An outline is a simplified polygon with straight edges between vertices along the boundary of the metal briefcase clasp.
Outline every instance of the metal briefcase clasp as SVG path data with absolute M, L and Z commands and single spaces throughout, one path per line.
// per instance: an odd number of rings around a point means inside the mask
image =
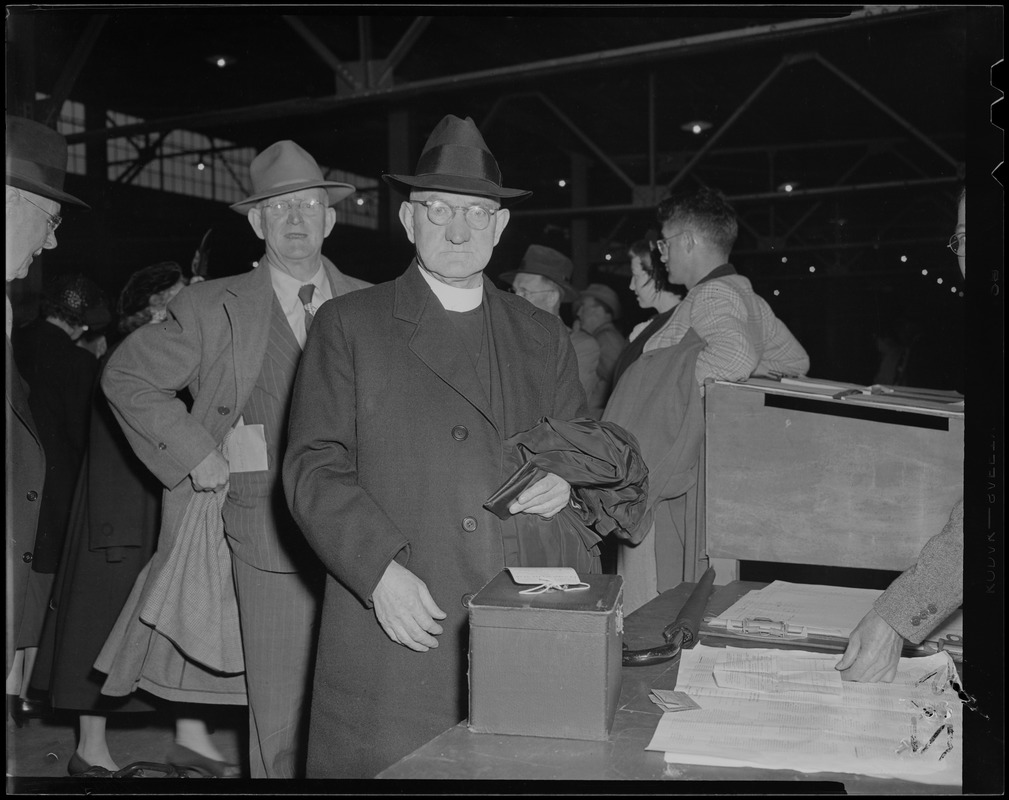
M 963 654 L 963 638 L 957 634 L 951 633 L 937 640 L 937 651 L 947 651 L 955 659 L 962 660 Z
M 804 626 L 791 625 L 784 621 L 778 621 L 767 618 L 746 618 L 740 623 L 743 635 L 760 636 L 788 639 L 801 639 L 806 638 L 806 631 Z

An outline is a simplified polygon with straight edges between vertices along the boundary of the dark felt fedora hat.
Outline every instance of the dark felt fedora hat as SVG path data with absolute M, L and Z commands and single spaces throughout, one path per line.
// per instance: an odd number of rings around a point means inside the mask
M 252 160 L 250 167 L 253 195 L 229 207 L 244 215 L 261 200 L 310 188 L 325 188 L 329 198 L 329 206 L 333 205 L 356 191 L 356 187 L 347 183 L 326 180 L 315 159 L 294 141 L 284 140 L 275 143 L 264 150 Z
M 503 273 L 500 278 L 511 285 L 518 273 L 524 273 L 540 275 L 550 280 L 559 286 L 562 292 L 562 302 L 571 302 L 577 299 L 579 295 L 570 282 L 574 267 L 573 263 L 570 258 L 552 248 L 540 245 L 534 244 L 529 246 L 520 263 L 518 269 Z
M 68 160 L 66 139 L 55 130 L 33 120 L 5 114 L 6 132 L 6 155 L 5 162 L 6 184 L 16 188 L 26 190 L 58 202 L 88 209 L 88 205 L 79 199 L 63 191 Z
M 455 193 L 489 197 L 514 203 L 531 195 L 531 191 L 503 187 L 500 169 L 472 118 L 461 119 L 453 115 L 446 115 L 431 133 L 419 158 L 415 176 L 384 174 L 383 179 L 389 184 L 408 194 L 412 190 L 437 190 Z

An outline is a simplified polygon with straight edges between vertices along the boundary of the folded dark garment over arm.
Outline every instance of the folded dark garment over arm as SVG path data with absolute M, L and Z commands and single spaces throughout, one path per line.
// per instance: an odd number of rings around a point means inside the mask
M 635 542 L 640 540 L 646 531 L 641 530 L 647 499 L 647 471 L 634 436 L 615 423 L 583 418 L 567 421 L 545 418 L 532 428 L 512 436 L 506 443 L 517 470 L 484 505 L 502 519 L 507 519 L 507 508 L 523 490 L 547 473 L 554 473 L 568 481 L 573 487 L 573 503 L 555 517 L 557 527 L 574 530 L 588 550 L 595 547 L 602 537 L 610 533 Z

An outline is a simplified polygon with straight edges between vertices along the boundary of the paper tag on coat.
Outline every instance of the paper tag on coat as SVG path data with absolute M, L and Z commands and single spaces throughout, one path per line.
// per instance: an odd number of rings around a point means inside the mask
M 242 424 L 233 428 L 228 437 L 227 450 L 230 471 L 234 473 L 264 471 L 268 470 L 268 461 L 264 427 L 262 424 L 246 425 Z

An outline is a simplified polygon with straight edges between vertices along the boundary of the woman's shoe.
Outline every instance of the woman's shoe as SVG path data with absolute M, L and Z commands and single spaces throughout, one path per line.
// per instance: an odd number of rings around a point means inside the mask
M 166 762 L 176 768 L 182 770 L 190 770 L 196 772 L 202 777 L 231 778 L 240 778 L 241 770 L 238 764 L 231 764 L 222 760 L 215 760 L 176 743 L 171 749 L 166 757 Z
M 15 723 L 17 728 L 22 728 L 27 720 L 31 718 L 41 718 L 47 715 L 49 711 L 46 705 L 42 702 L 16 696 L 8 696 L 8 703 L 9 713 Z
M 110 770 L 99 765 L 90 765 L 86 762 L 75 752 L 69 760 L 67 772 L 71 777 L 113 777 L 114 773 Z

